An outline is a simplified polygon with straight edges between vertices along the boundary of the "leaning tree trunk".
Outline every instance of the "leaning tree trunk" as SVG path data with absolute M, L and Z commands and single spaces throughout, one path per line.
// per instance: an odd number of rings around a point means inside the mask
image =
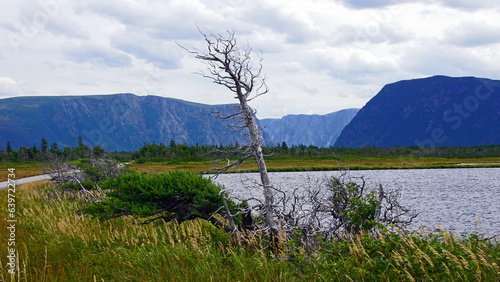
M 228 37 L 225 38 L 221 35 L 206 34 L 201 31 L 200 32 L 204 37 L 207 44 L 207 53 L 201 53 L 195 50 L 193 51 L 186 50 L 191 53 L 196 55 L 196 58 L 205 61 L 208 67 L 209 74 L 201 72 L 202 76 L 212 79 L 214 83 L 227 87 L 231 92 L 235 93 L 241 107 L 241 112 L 236 114 L 243 119 L 245 123 L 244 127 L 248 128 L 251 141 L 251 145 L 252 153 L 242 158 L 238 161 L 227 165 L 224 169 L 237 165 L 251 156 L 255 157 L 259 169 L 262 185 L 264 190 L 265 210 L 265 221 L 273 235 L 277 235 L 279 230 L 278 226 L 278 222 L 274 214 L 273 205 L 273 189 L 268 176 L 267 170 L 262 151 L 260 136 L 260 132 L 254 117 L 254 113 L 248 104 L 249 96 L 253 94 L 257 97 L 268 92 L 265 77 L 261 77 L 262 65 L 260 59 L 257 70 L 253 69 L 251 54 L 251 48 L 239 49 L 233 32 L 228 32 Z
M 248 128 L 251 141 L 251 146 L 259 171 L 262 185 L 264 190 L 265 210 L 265 220 L 270 229 L 272 233 L 276 235 L 279 231 L 274 214 L 273 205 L 274 205 L 273 192 L 271 184 L 269 178 L 265 161 L 263 155 L 260 139 L 260 133 L 252 111 L 249 106 L 246 98 L 238 93 L 238 96 L 241 107 L 245 117 L 245 122 Z

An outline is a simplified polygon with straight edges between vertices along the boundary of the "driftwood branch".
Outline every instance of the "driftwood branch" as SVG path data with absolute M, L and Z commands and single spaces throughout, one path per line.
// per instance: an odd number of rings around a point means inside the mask
M 231 212 L 227 204 L 226 199 L 227 195 L 226 194 L 224 186 L 222 190 L 222 195 L 223 205 L 227 215 L 227 217 L 226 217 L 229 222 L 233 235 L 237 230 L 237 228 L 234 222 L 233 215 L 231 215 Z
M 86 195 L 90 195 L 95 202 L 99 202 L 101 201 L 97 198 L 89 191 L 82 185 L 80 181 L 77 177 L 73 176 L 73 178 L 80 186 L 82 190 Z

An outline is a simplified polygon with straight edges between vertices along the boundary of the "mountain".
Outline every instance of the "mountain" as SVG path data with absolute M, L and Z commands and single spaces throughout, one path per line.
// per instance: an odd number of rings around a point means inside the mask
M 500 81 L 473 77 L 461 77 L 457 78 L 442 76 L 436 76 L 427 78 L 401 81 L 384 86 L 382 90 L 366 104 L 343 130 L 334 146 L 348 147 L 377 146 L 381 147 L 404 146 L 460 146 L 494 144 L 500 144 Z
M 153 96 L 138 96 L 130 94 L 118 94 L 114 95 L 37 97 L 18 97 L 0 100 L 0 145 L 5 145 L 8 140 L 14 146 L 38 145 L 43 136 L 51 143 L 56 142 L 60 147 L 67 146 L 76 146 L 79 134 L 83 139 L 84 143 L 92 146 L 97 145 L 114 151 L 126 150 L 137 150 L 142 144 L 154 142 L 168 144 L 172 137 L 177 143 L 196 144 L 234 144 L 237 139 L 241 143 L 243 139 L 242 133 L 228 131 L 226 123 L 216 118 L 211 112 L 230 112 L 235 105 L 208 105 L 193 103 L 176 99 Z
M 10 142 L 14 149 L 24 146 L 30 147 L 34 145 L 39 146 L 41 139 L 45 138 L 51 145 L 55 141 L 60 148 L 77 145 L 78 137 L 81 136 L 85 144 L 92 146 L 98 145 L 105 149 L 116 151 L 135 151 L 144 143 L 159 143 L 168 144 L 172 138 L 176 143 L 192 145 L 197 143 L 201 145 L 247 143 L 247 137 L 241 132 L 235 132 L 228 128 L 228 122 L 216 118 L 212 112 L 231 113 L 236 105 L 207 105 L 169 98 L 154 96 L 138 96 L 131 94 L 114 94 L 116 95 L 21 97 L 0 99 L 0 148 Z M 335 123 L 335 118 L 342 122 L 342 126 L 347 124 L 345 116 L 336 113 L 324 116 L 292 116 L 272 121 L 275 127 L 264 128 L 262 133 L 265 144 L 273 145 L 284 140 L 293 144 L 303 143 L 305 145 L 332 145 L 340 126 Z M 291 127 L 302 128 L 299 135 L 294 133 L 287 135 L 282 129 Z M 299 139 L 300 135 L 309 136 Z M 330 127 L 332 132 L 327 131 Z
M 285 116 L 280 119 L 262 119 L 261 123 L 263 130 L 269 134 L 269 138 L 277 143 L 285 142 L 289 145 L 312 145 L 320 147 L 326 147 L 334 145 L 343 128 L 348 124 L 360 109 L 346 109 L 340 111 L 324 115 L 289 115 Z

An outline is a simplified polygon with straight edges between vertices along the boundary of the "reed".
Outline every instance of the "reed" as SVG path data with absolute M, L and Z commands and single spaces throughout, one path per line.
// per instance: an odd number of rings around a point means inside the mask
M 349 159 L 337 159 L 333 157 L 329 159 L 303 159 L 299 158 L 295 159 L 276 160 L 271 158 L 266 160 L 268 171 L 273 172 L 312 171 L 326 171 L 339 170 L 339 165 L 344 168 L 347 167 L 353 170 L 392 169 L 420 169 L 443 168 L 487 167 L 500 167 L 499 158 L 429 158 L 398 158 L 380 157 L 376 158 L 372 157 Z M 211 168 L 218 166 L 220 164 L 200 161 L 201 162 L 187 162 L 174 164 L 166 162 L 135 164 L 130 166 L 131 169 L 138 172 L 159 173 L 174 170 L 182 170 L 196 172 L 204 172 Z M 246 161 L 237 167 L 228 171 L 233 173 L 240 172 L 259 172 L 255 162 Z M 470 165 L 458 165 L 464 163 L 470 163 Z
M 115 218 L 103 222 L 86 216 L 80 212 L 85 203 L 68 195 L 62 201 L 48 196 L 42 182 L 19 186 L 16 195 L 18 202 L 19 224 L 16 235 L 19 262 L 15 276 L 6 272 L 6 248 L 0 248 L 0 281 L 162 281 L 166 280 L 195 281 L 259 280 L 264 281 L 296 281 L 303 280 L 326 281 L 413 281 L 417 280 L 440 281 L 454 281 L 467 280 L 480 281 L 499 280 L 500 248 L 496 240 L 486 240 L 476 235 L 459 236 L 442 230 L 434 233 L 423 231 L 411 234 L 384 232 L 377 235 L 366 233 L 350 236 L 337 240 L 323 240 L 317 249 L 285 248 L 278 252 L 269 251 L 258 236 L 247 236 L 239 241 L 203 220 L 184 221 L 181 225 L 174 222 L 159 224 L 140 225 L 133 217 Z M 3 233 L 7 226 L 5 209 L 0 210 L 0 227 Z M 2 191 L 0 197 L 2 206 L 6 206 L 6 192 Z M 6 236 L 1 236 L 0 245 L 6 246 Z

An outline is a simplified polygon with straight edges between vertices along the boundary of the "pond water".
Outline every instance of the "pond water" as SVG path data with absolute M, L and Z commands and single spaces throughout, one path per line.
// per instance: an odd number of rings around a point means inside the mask
M 398 188 L 402 190 L 400 201 L 418 212 L 418 216 L 411 225 L 411 229 L 416 229 L 423 225 L 430 229 L 436 229 L 438 224 L 442 228 L 459 233 L 469 233 L 484 234 L 491 236 L 500 234 L 500 168 L 457 168 L 453 169 L 421 169 L 399 170 L 374 170 L 350 171 L 349 176 L 354 177 L 364 176 L 367 186 L 375 188 L 381 183 L 385 189 Z M 230 191 L 232 196 L 240 198 L 257 197 L 262 199 L 262 191 L 256 184 L 259 180 L 259 175 L 255 173 L 246 173 L 244 174 L 227 174 L 221 175 L 214 181 L 224 185 Z M 286 172 L 270 173 L 271 182 L 276 186 L 288 191 L 294 188 L 306 187 L 328 177 L 341 175 L 338 171 L 326 172 Z

